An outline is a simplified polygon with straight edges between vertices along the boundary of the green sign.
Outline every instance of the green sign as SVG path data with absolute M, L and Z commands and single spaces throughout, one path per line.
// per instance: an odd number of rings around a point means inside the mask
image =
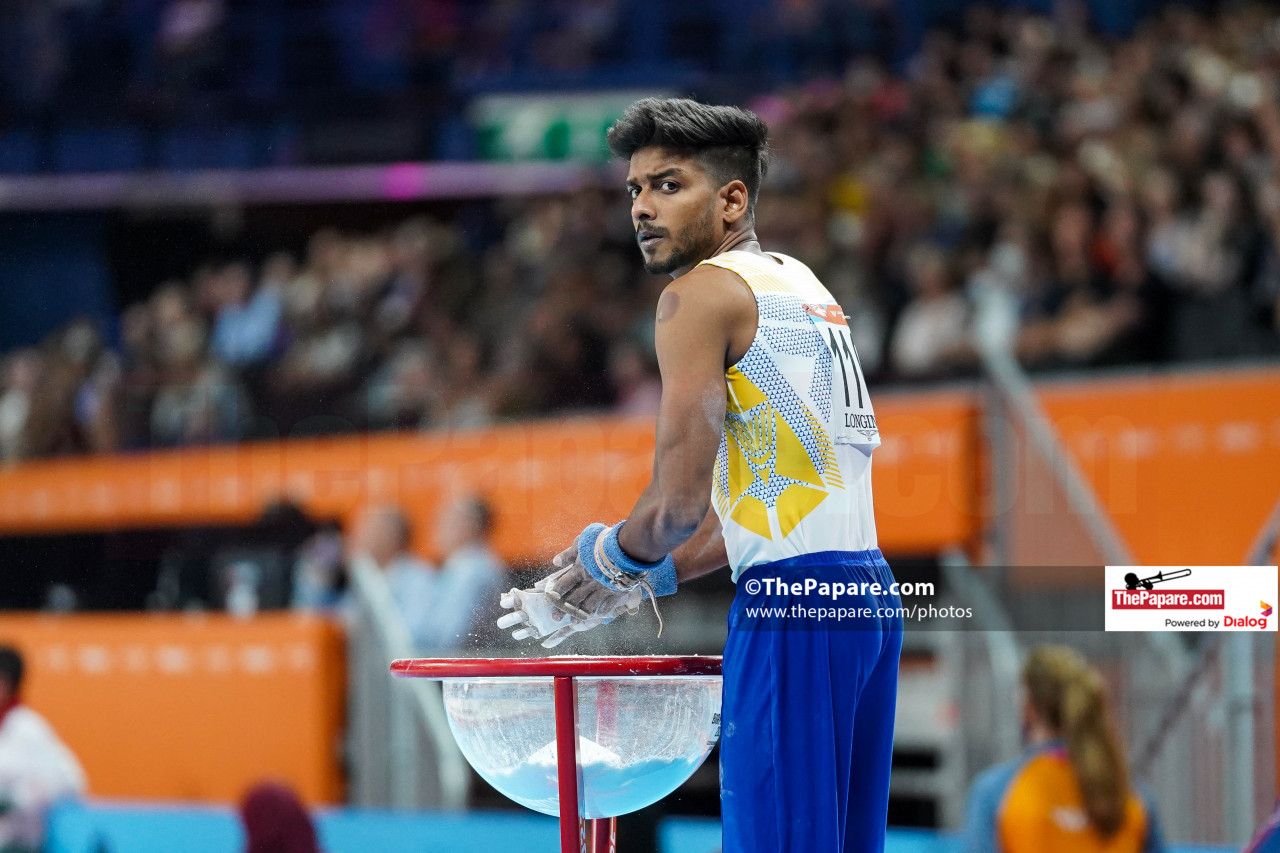
M 478 132 L 481 159 L 515 161 L 534 160 L 568 160 L 591 163 L 605 162 L 610 156 L 605 140 L 607 130 L 629 105 L 640 98 L 654 96 L 652 91 L 618 91 L 586 94 L 526 95 L 489 95 L 476 99 L 471 110 L 471 118 Z

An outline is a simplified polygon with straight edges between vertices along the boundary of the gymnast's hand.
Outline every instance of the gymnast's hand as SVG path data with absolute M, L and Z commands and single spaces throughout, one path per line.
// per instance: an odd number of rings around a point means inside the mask
M 585 582 L 575 575 L 574 547 L 553 559 L 556 570 L 529 589 L 514 589 L 502 595 L 500 605 L 510 611 L 497 620 L 498 628 L 513 629 L 512 638 L 518 640 L 531 639 L 541 640 L 545 648 L 555 647 L 573 634 L 608 623 L 618 616 L 638 610 L 641 594 L 638 589 L 621 592 L 606 588 L 590 577 L 579 564 L 577 568 Z M 574 599 L 592 608 L 588 610 L 578 604 L 565 604 L 564 590 L 569 590 Z M 596 595 L 589 585 L 594 585 L 606 592 L 605 596 Z
M 575 543 L 555 557 L 551 563 L 559 569 L 545 579 L 545 590 L 547 597 L 562 612 L 575 619 L 584 620 L 600 618 L 607 622 L 625 613 L 636 613 L 642 598 L 642 591 L 637 585 L 623 591 L 607 586 L 594 578 L 578 558 L 578 547 Z

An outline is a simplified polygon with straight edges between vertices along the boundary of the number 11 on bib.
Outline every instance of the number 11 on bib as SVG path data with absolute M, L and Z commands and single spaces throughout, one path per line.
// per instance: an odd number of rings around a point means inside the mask
M 828 425 L 835 444 L 860 446 L 867 452 L 880 444 L 880 437 L 873 409 L 846 317 L 839 305 L 832 303 L 823 305 L 806 304 L 804 309 L 833 356 L 831 376 L 831 413 Z

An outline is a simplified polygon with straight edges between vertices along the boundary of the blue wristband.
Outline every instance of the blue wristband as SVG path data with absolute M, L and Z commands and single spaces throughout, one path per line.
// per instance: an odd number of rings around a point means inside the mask
M 595 560 L 595 549 L 596 541 L 600 535 L 609 529 L 607 525 L 600 523 L 592 523 L 585 528 L 577 539 L 577 559 L 595 580 L 611 589 L 618 589 L 613 582 L 606 577 Z
M 608 528 L 601 524 L 590 524 L 578 538 L 578 559 L 594 579 L 611 589 L 621 589 L 609 577 L 599 563 L 601 557 L 608 562 L 612 571 L 641 576 L 650 585 L 656 597 L 676 593 L 677 581 L 674 563 L 670 554 L 666 555 L 663 560 L 652 563 L 641 563 L 628 556 L 618 543 L 618 534 L 625 521 Z

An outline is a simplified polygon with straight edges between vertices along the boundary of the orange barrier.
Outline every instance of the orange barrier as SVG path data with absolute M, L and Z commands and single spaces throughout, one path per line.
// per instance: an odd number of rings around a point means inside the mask
M 984 522 L 985 503 L 980 492 L 981 432 L 976 393 L 952 391 L 908 394 L 881 394 L 876 400 L 877 421 L 881 429 L 882 445 L 874 454 L 873 485 L 877 530 L 881 549 L 889 553 L 931 554 L 953 545 L 970 546 L 976 542 Z
M 418 522 L 420 551 L 432 555 L 431 523 L 444 502 L 479 490 L 496 505 L 498 550 L 511 562 L 547 559 L 591 520 L 613 521 L 625 515 L 651 476 L 653 421 L 603 417 L 529 423 L 475 431 L 305 439 L 148 454 L 33 463 L 0 472 L 0 533 L 250 522 L 269 501 L 288 495 L 316 516 L 349 520 L 371 503 L 396 502 Z M 1044 405 L 1140 563 L 1150 564 L 1240 562 L 1280 491 L 1280 369 L 1256 369 L 1039 384 Z M 876 409 L 885 444 L 875 453 L 875 498 L 882 548 L 891 553 L 929 553 L 952 544 L 974 544 L 981 530 L 986 506 L 978 399 L 973 391 L 880 394 Z
M 24 699 L 46 717 L 84 765 L 93 797 L 153 798 L 233 802 L 261 778 L 284 779 L 311 804 L 338 803 L 343 797 L 339 761 L 344 675 L 341 635 L 336 626 L 324 620 L 286 615 L 261 616 L 244 622 L 221 616 L 39 616 L 4 614 L 0 616 L 0 641 L 20 647 L 29 667 Z
M 0 473 L 0 533 L 251 522 L 268 502 L 287 495 L 316 516 L 349 520 L 370 504 L 393 501 L 406 509 L 418 524 L 421 552 L 432 553 L 431 523 L 443 503 L 478 490 L 496 505 L 498 551 L 511 561 L 548 559 L 592 520 L 613 521 L 625 516 L 650 478 L 654 443 L 652 420 L 601 417 L 530 423 L 484 430 L 417 434 L 387 434 L 260 443 L 129 456 L 117 456 L 30 463 Z M 974 487 L 975 409 L 970 395 L 962 393 L 887 395 L 877 401 L 877 414 L 885 439 L 875 459 L 877 514 L 886 550 L 926 553 L 970 538 L 978 528 L 979 506 Z
M 1212 565 L 1241 563 L 1280 495 L 1280 369 L 1225 370 L 1040 385 L 1040 397 L 1064 441 L 1070 447 L 1138 562 L 1149 565 L 1191 564 Z

